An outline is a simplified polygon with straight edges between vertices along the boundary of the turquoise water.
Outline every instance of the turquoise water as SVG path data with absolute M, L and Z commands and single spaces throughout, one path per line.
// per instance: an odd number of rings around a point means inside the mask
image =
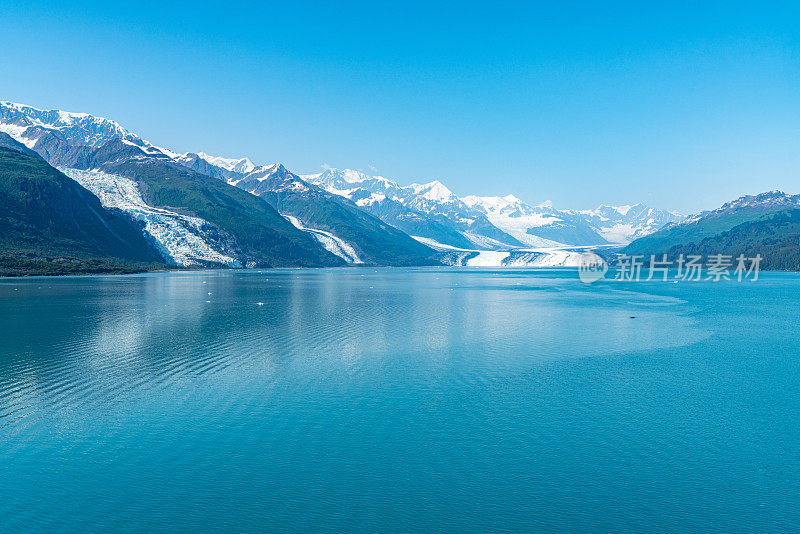
M 675 532 L 796 531 L 800 526 L 800 275 L 769 273 L 752 283 L 599 283 L 586 287 L 569 271 L 354 270 L 207 272 L 0 281 L 0 531 L 330 531 L 630 531 Z

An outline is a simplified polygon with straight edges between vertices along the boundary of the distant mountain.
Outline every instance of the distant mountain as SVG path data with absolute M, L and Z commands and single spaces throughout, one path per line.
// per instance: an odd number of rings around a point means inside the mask
M 109 120 L 76 113 L 47 112 L 16 104 L 0 103 L 0 130 L 8 133 L 91 189 L 112 206 L 119 207 L 145 223 L 145 228 L 159 245 L 169 260 L 180 265 L 307 266 L 339 266 L 345 262 L 324 249 L 312 235 L 296 228 L 266 202 L 220 180 L 192 170 L 176 162 L 180 155 L 152 145 Z
M 549 201 L 536 206 L 530 206 L 511 194 L 504 197 L 484 197 L 470 196 L 462 198 L 467 204 L 483 211 L 494 225 L 532 246 L 541 246 L 541 240 L 548 240 L 557 244 L 576 245 L 598 245 L 627 243 L 639 236 L 653 232 L 670 222 L 677 221 L 680 217 L 676 214 L 639 205 L 616 207 L 602 205 L 595 210 L 576 211 L 555 209 Z
M 379 217 L 385 222 L 410 234 L 450 246 L 462 248 L 509 248 L 520 247 L 524 244 L 492 224 L 483 213 L 470 207 L 438 181 L 401 187 L 395 182 L 379 176 L 371 176 L 352 170 L 327 169 L 322 173 L 302 176 L 306 181 L 316 184 L 331 193 L 350 199 L 363 209 Z
M 555 209 L 550 203 L 532 206 L 511 195 L 500 197 L 457 196 L 439 181 L 401 186 L 394 181 L 352 170 L 328 169 L 321 173 L 302 176 L 305 180 L 316 184 L 330 192 L 353 200 L 359 207 L 379 217 L 386 222 L 428 242 L 465 249 L 502 250 L 529 247 L 560 247 L 572 245 L 606 245 L 612 243 L 627 243 L 638 237 L 657 230 L 665 224 L 681 219 L 677 214 L 644 206 L 640 204 L 615 208 L 602 205 L 597 210 L 577 211 Z
M 399 200 L 363 191 L 355 193 L 350 197 L 358 207 L 387 223 L 420 240 L 428 239 L 436 242 L 459 248 L 475 248 L 476 244 L 459 231 L 448 221 L 444 221 L 406 206 Z
M 141 226 L 119 211 L 104 208 L 97 197 L 29 151 L 18 146 L 6 134 L 0 134 L 0 273 L 5 275 L 24 274 L 55 274 L 109 272 L 133 272 L 164 263 L 155 243 L 146 237 Z
M 610 243 L 624 244 L 653 233 L 667 225 L 682 220 L 683 216 L 673 212 L 648 207 L 642 204 L 619 206 L 601 205 L 595 210 L 573 212 L 584 217 L 587 223 L 600 235 Z
M 502 197 L 484 197 L 470 196 L 462 198 L 466 204 L 484 213 L 493 224 L 527 245 L 533 247 L 561 246 L 566 245 L 603 245 L 608 243 L 581 215 L 573 212 L 555 210 L 549 203 L 536 206 L 531 206 L 512 195 Z
M 248 158 L 232 159 L 211 156 L 202 152 L 197 153 L 187 153 L 174 158 L 175 161 L 197 172 L 220 179 L 227 181 L 231 180 L 235 180 L 245 174 L 252 172 L 256 167 Z
M 674 247 L 700 243 L 704 239 L 718 236 L 741 224 L 756 221 L 767 215 L 781 211 L 800 207 L 800 195 L 788 195 L 779 191 L 772 191 L 753 196 L 744 196 L 725 204 L 720 208 L 695 215 L 678 222 L 670 224 L 661 230 L 636 240 L 623 249 L 623 253 L 648 255 L 665 253 Z

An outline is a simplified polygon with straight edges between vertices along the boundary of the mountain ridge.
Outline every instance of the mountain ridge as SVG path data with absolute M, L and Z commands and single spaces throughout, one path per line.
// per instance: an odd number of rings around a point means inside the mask
M 212 177 L 201 174 L 174 162 L 175 153 L 155 146 L 106 119 L 92 120 L 88 114 L 66 114 L 76 120 L 64 121 L 65 114 L 51 113 L 44 115 L 37 110 L 35 119 L 20 118 L 20 113 L 32 108 L 14 105 L 9 113 L 8 106 L 0 105 L 0 129 L 11 133 L 14 138 L 27 141 L 26 145 L 54 166 L 85 171 L 102 171 L 112 181 L 120 177 L 132 179 L 141 196 L 153 209 L 164 210 L 179 216 L 193 216 L 203 220 L 203 224 L 194 229 L 196 234 L 208 231 L 209 235 L 201 236 L 207 248 L 214 242 L 225 244 L 224 248 L 237 254 L 236 261 L 245 266 L 336 266 L 345 263 L 321 247 L 312 236 L 297 229 L 266 202 Z M 193 230 L 184 224 L 180 229 L 183 235 L 171 234 L 161 243 L 173 243 Z M 43 124 L 42 117 L 50 117 L 68 124 Z M 85 143 L 87 124 L 90 131 L 92 144 Z M 8 124 L 10 114 L 18 124 Z M 95 130 L 96 123 L 105 126 Z M 201 256 L 197 261 L 205 261 Z
M 199 151 L 180 154 L 152 144 L 112 120 L 87 114 L 41 109 L 0 101 L 0 128 L 59 168 L 77 170 L 72 175 L 101 192 L 113 184 L 130 190 L 124 179 L 133 180 L 142 191 L 141 197 L 115 202 L 141 210 L 136 214 L 151 222 L 152 217 L 163 217 L 158 227 L 165 232 L 178 230 L 186 241 L 194 230 L 180 217 L 192 217 L 211 197 L 189 208 L 173 201 L 174 191 L 152 209 L 141 204 L 144 199 L 155 202 L 150 190 L 164 191 L 162 181 L 174 180 L 198 192 L 206 183 L 196 177 L 206 177 L 263 199 L 294 228 L 312 237 L 324 251 L 345 260 L 388 265 L 419 265 L 436 263 L 434 250 L 451 249 L 500 251 L 618 244 L 658 229 L 660 223 L 677 219 L 676 215 L 641 205 L 608 208 L 602 204 L 595 210 L 557 210 L 550 202 L 532 206 L 509 194 L 504 197 L 458 196 L 439 180 L 402 186 L 392 180 L 348 169 L 328 169 L 312 175 L 296 175 L 281 164 L 257 165 L 247 157 L 225 158 Z M 197 223 L 202 232 L 208 232 L 204 251 L 216 243 L 217 248 L 205 256 L 234 259 L 235 241 L 245 239 L 239 232 L 231 233 L 217 213 L 203 213 L 215 219 Z M 88 175 L 77 172 L 99 171 L 105 175 Z M 503 199 L 507 206 L 498 207 L 497 199 Z M 183 175 L 178 167 L 196 175 Z M 243 265 L 255 264 L 250 258 Z
M 787 209 L 800 208 L 800 195 L 790 195 L 777 190 L 753 195 L 745 195 L 725 203 L 719 208 L 695 214 L 675 223 L 669 224 L 660 230 L 632 242 L 621 250 L 627 254 L 661 254 L 675 247 L 700 242 L 706 238 L 710 238 L 731 230 L 738 225 L 756 220 L 766 215 Z

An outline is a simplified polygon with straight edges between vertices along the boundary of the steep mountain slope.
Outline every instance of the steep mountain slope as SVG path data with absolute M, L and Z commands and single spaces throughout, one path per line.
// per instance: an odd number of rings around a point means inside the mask
M 84 114 L 42 110 L 5 102 L 0 104 L 0 131 L 7 132 L 50 162 L 92 187 L 95 192 L 105 191 L 104 198 L 146 223 L 146 228 L 172 260 L 181 265 L 312 266 L 331 266 L 344 264 L 342 260 L 324 249 L 314 237 L 295 228 L 267 203 L 219 180 L 192 170 L 175 162 L 180 156 L 166 149 L 156 147 L 122 128 L 116 122 Z M 100 171 L 95 176 L 80 171 Z
M 144 224 L 144 229 L 156 242 L 169 263 L 184 266 L 204 266 L 213 267 L 223 265 L 234 267 L 241 267 L 237 252 L 232 246 L 230 237 L 214 225 L 200 218 L 182 214 L 166 209 L 149 206 L 144 200 L 135 181 L 121 176 L 98 171 L 85 171 L 74 169 L 63 169 L 64 173 L 97 196 L 104 207 L 120 209 L 134 219 Z
M 739 224 L 728 230 L 712 237 L 707 237 L 698 242 L 674 246 L 666 251 L 669 257 L 674 258 L 680 256 L 699 255 L 705 258 L 718 254 L 731 256 L 736 266 L 736 258 L 743 254 L 745 258 L 755 258 L 758 254 L 763 258 L 760 264 L 760 269 L 775 270 L 800 270 L 800 209 L 789 209 L 768 214 L 757 219 Z
M 38 154 L 21 143 L 17 141 L 7 133 L 0 132 L 0 147 L 9 149 L 26 154 L 34 156 L 39 157 Z
M 279 164 L 257 167 L 251 172 L 229 181 L 231 184 L 266 200 L 282 214 L 290 217 L 304 229 L 315 231 L 318 237 L 323 232 L 337 239 L 353 249 L 359 261 L 384 265 L 417 265 L 436 264 L 431 258 L 436 252 L 404 233 L 359 209 L 354 203 L 309 184 Z
M 659 231 L 636 240 L 622 250 L 627 254 L 661 254 L 676 246 L 697 243 L 706 238 L 716 236 L 746 222 L 755 221 L 766 215 L 788 209 L 800 207 L 800 195 L 790 195 L 777 191 L 772 191 L 753 196 L 745 196 L 727 203 L 715 210 L 699 214 L 677 223 L 671 224 Z
M 137 147 L 132 147 L 117 139 L 109 142 L 97 151 L 103 155 L 91 158 L 89 168 L 97 168 L 104 172 L 129 178 L 136 182 L 147 205 L 197 217 L 215 226 L 230 238 L 228 246 L 245 266 L 335 266 L 345 263 L 321 247 L 312 236 L 297 229 L 265 201 L 223 182 L 193 171 L 167 159 L 147 156 Z M 115 154 L 127 155 L 132 148 L 140 151 L 140 155 L 116 157 Z
M 363 210 L 389 224 L 418 239 L 431 239 L 436 242 L 460 248 L 472 248 L 476 245 L 464 235 L 447 222 L 442 222 L 421 212 L 407 207 L 400 201 L 377 194 L 361 191 L 352 193 L 351 199 Z
M 77 272 L 133 272 L 154 264 L 160 264 L 162 260 L 153 243 L 146 238 L 140 226 L 121 212 L 104 208 L 97 197 L 35 155 L 3 146 L 0 149 L 0 271 L 4 274 L 63 274 Z M 7 138 L 2 144 L 13 146 Z

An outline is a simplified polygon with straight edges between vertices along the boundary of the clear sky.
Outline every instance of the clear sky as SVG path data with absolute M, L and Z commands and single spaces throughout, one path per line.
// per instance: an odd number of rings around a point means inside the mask
M 459 195 L 516 195 L 534 204 L 551 198 L 558 208 L 589 208 L 601 203 L 623 204 L 637 202 L 688 212 L 714 207 L 738 195 L 773 189 L 800 192 L 800 3 L 668 2 L 446 2 L 212 2 L 62 2 L 1 0 L 0 5 L 0 98 L 40 107 L 89 112 L 114 119 L 151 142 L 180 151 L 202 151 L 227 157 L 247 155 L 257 163 L 281 162 L 297 173 L 317 172 L 324 165 L 362 169 L 408 183 L 439 178 Z

